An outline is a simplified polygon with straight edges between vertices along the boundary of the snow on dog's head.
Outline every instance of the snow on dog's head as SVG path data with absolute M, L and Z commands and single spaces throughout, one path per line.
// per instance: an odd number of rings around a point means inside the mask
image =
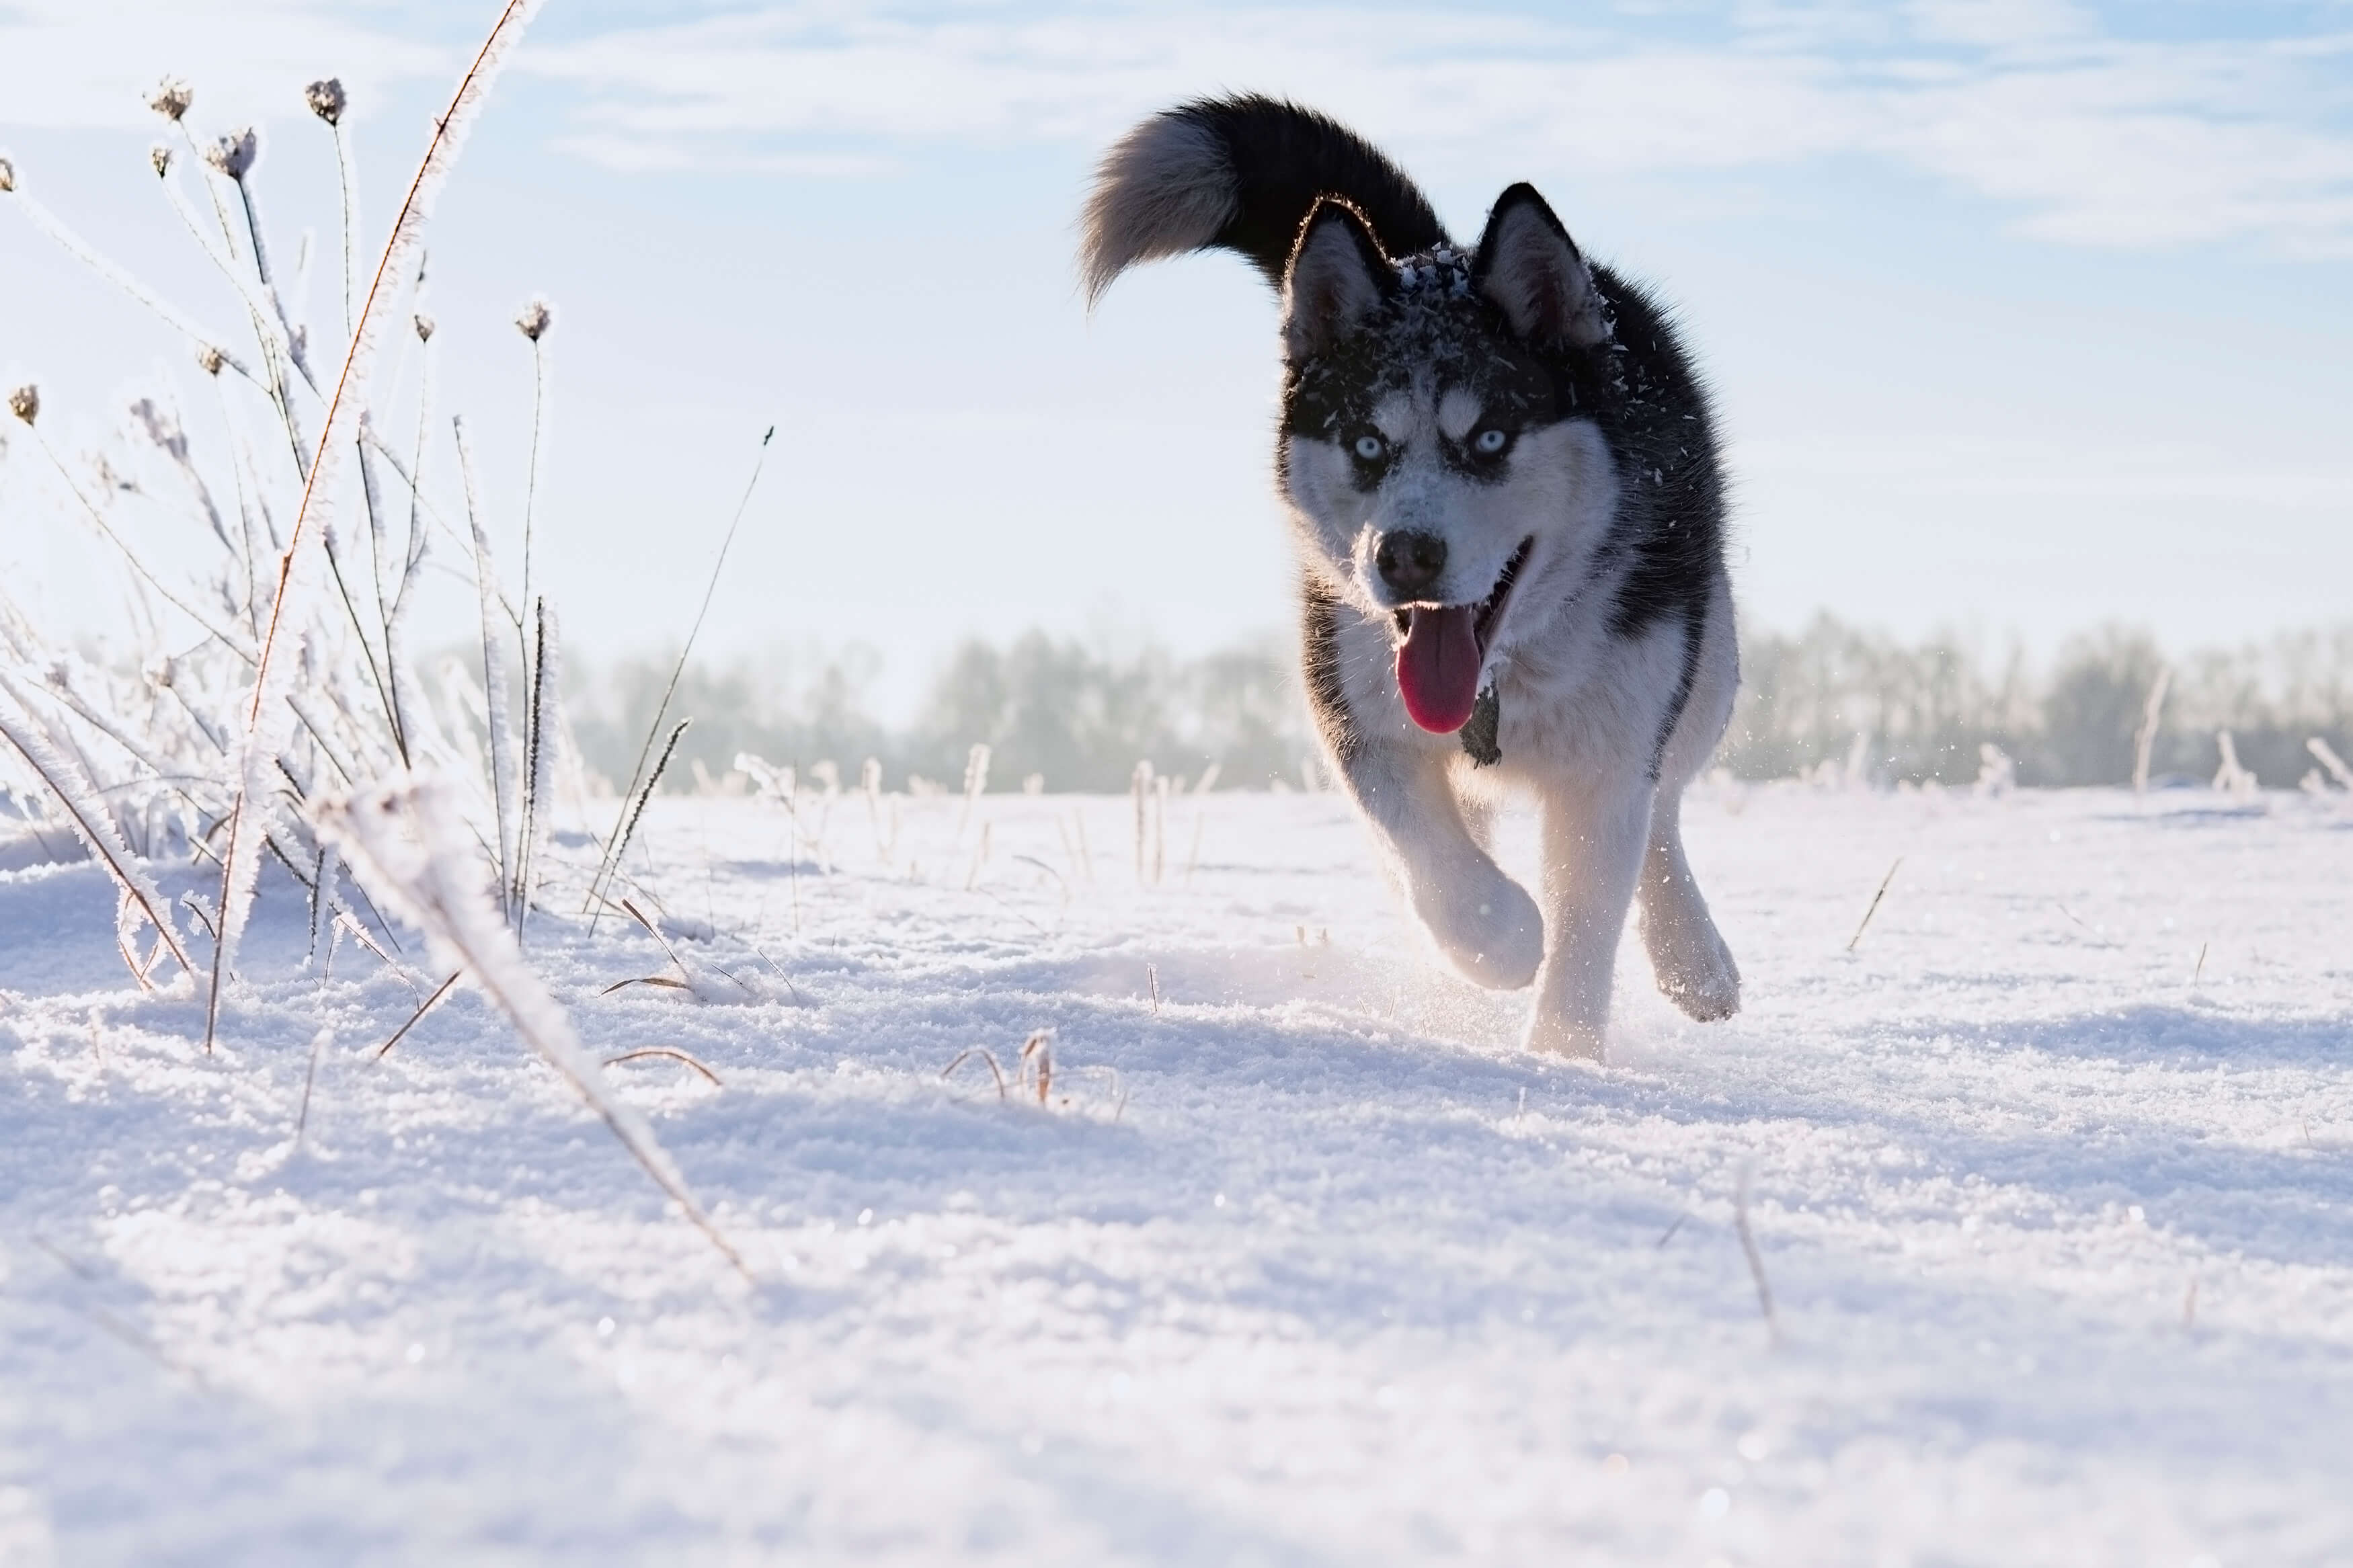
M 1442 247 L 1398 258 L 1385 255 L 1362 215 L 1327 196 L 1303 223 L 1283 281 L 1285 382 L 1278 466 L 1313 570 L 1336 592 L 1397 625 L 1398 683 L 1409 714 L 1426 729 L 1449 732 L 1465 722 L 1494 658 L 1540 630 L 1574 594 L 1615 504 L 1616 478 L 1594 416 L 1612 381 L 1610 318 L 1589 270 L 1555 215 L 1533 188 L 1520 184 L 1498 199 L 1475 252 Z

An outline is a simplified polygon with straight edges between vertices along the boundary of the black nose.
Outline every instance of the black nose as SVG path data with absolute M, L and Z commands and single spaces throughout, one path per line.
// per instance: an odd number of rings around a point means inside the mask
M 1396 595 L 1408 599 L 1421 596 L 1435 584 L 1445 565 L 1448 547 L 1442 539 L 1427 531 L 1405 531 L 1384 534 L 1376 549 L 1375 564 L 1383 581 Z

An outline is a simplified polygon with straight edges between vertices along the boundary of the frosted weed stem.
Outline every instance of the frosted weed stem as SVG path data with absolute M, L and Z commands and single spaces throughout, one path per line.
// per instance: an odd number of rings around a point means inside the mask
M 371 1060 L 379 1061 L 430 1011 L 455 984 L 460 977 L 462 971 L 452 973 L 426 998 L 375 1054 Z
M 543 339 L 553 321 L 545 303 L 535 300 L 519 317 L 516 324 L 530 342 L 533 352 L 534 396 L 529 449 L 522 553 L 522 574 L 518 609 L 526 613 L 531 606 L 537 490 L 545 426 L 548 375 Z M 519 615 L 516 626 L 526 688 L 534 682 L 533 651 Z
M 118 551 L 138 576 L 162 598 L 188 616 L 208 637 L 220 643 L 250 666 L 256 658 L 232 634 L 212 624 L 204 615 L 174 592 L 151 572 L 135 550 L 119 535 L 97 506 L 82 491 L 43 432 L 35 425 L 33 428 L 36 439 L 59 478 L 90 520 L 100 535 Z
M 536 0 L 509 0 L 459 81 L 435 129 L 381 253 L 326 409 L 315 459 L 310 464 L 287 545 L 279 563 L 278 585 L 259 648 L 240 770 L 240 785 L 230 813 L 222 860 L 219 935 L 207 994 L 205 1044 L 207 1056 L 215 1045 L 224 982 L 234 960 L 259 875 L 256 814 L 267 784 L 281 664 L 276 654 L 296 581 L 294 568 L 307 532 L 326 508 L 341 442 L 353 435 L 373 363 L 376 329 L 394 295 L 390 285 L 405 256 L 417 244 L 431 202 L 505 55 L 527 26 Z
M 1892 865 L 1889 871 L 1879 886 L 1856 931 L 1844 950 L 1850 953 L 1854 952 L 1902 863 L 1900 855 Z
M 624 794 L 625 830 L 617 832 L 591 881 L 581 912 L 590 914 L 592 935 L 598 917 L 594 912 L 599 893 L 617 868 L 628 837 L 626 829 L 634 827 L 636 815 L 642 810 L 643 799 L 640 795 L 635 811 L 628 804 L 638 785 L 713 597 L 728 552 L 762 473 L 776 427 L 771 426 L 764 436 L 754 468 L 723 539 L 697 614 L 659 700 Z M 685 725 L 681 724 L 662 753 L 665 763 Z M 648 780 L 646 794 L 650 795 L 653 780 Z
M 1778 1348 L 1781 1339 L 1772 1297 L 1761 1257 L 1753 1236 L 1748 1217 L 1749 1173 L 1745 1163 L 1738 1176 L 1736 1198 L 1736 1226 L 1753 1280 L 1771 1343 Z

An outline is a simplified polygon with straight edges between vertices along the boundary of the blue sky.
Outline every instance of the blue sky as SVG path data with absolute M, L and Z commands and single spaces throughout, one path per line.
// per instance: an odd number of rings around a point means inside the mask
M 1184 95 L 1234 87 L 1291 94 L 1347 118 L 1419 174 L 1460 235 L 1510 181 L 1535 179 L 1587 247 L 1676 299 L 1716 385 L 1740 500 L 1738 579 L 1750 616 L 1788 626 L 1820 607 L 1908 634 L 1948 625 L 2038 646 L 2107 617 L 2144 623 L 2183 646 L 2344 616 L 2353 550 L 2353 5 L 2332 4 L 1461 5 L 641 5 L 553 0 L 516 58 L 444 198 L 431 247 L 447 406 L 469 411 L 504 525 L 518 516 L 530 366 L 508 319 L 534 290 L 555 300 L 555 407 L 543 563 L 577 645 L 596 653 L 659 643 L 683 625 L 761 429 L 777 424 L 776 449 L 707 634 L 718 652 L 863 638 L 911 681 L 955 635 L 1043 626 L 1198 648 L 1286 624 L 1288 570 L 1265 470 L 1274 374 L 1272 303 L 1239 262 L 1196 258 L 1123 279 L 1090 322 L 1072 286 L 1071 222 L 1092 157 L 1134 119 Z M 20 0 L 0 6 L 0 139 L 29 189 L 111 251 L 221 315 L 143 163 L 158 126 L 139 98 L 166 70 L 194 81 L 206 128 L 259 121 L 269 221 L 332 235 L 332 163 L 298 89 L 329 70 L 351 83 L 369 209 L 380 218 L 488 5 L 164 5 L 138 0 Z M 0 372 L 42 380 L 58 434 L 95 442 L 134 387 L 201 392 L 174 342 L 0 208 Z M 104 621 L 19 473 L 0 489 L 0 568 L 58 578 L 54 613 Z

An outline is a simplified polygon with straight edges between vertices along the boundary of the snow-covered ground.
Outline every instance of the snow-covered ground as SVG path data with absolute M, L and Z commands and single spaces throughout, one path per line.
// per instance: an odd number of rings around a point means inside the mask
M 1531 1058 L 1514 1046 L 1521 999 L 1480 994 L 1432 971 L 1339 800 L 1327 795 L 1177 797 L 1167 812 L 1165 881 L 1138 884 L 1126 800 L 1010 796 L 903 800 L 892 866 L 855 796 L 811 851 L 772 804 L 698 799 L 656 809 L 647 882 L 664 900 L 695 988 L 607 984 L 677 973 L 642 931 L 543 920 L 531 949 L 600 1055 L 663 1045 L 693 1054 L 723 1082 L 660 1056 L 609 1068 L 751 1266 L 749 1283 L 666 1202 L 565 1085 L 462 992 L 371 1062 L 416 999 L 410 983 L 346 943 L 326 978 L 302 972 L 295 902 L 269 892 L 221 1053 L 201 1056 L 202 1005 L 185 989 L 142 998 L 115 956 L 111 889 L 89 863 L 0 873 L 0 1563 L 580 1563 L 2287 1564 L 2353 1562 L 2353 814 L 2311 797 L 2073 792 L 1989 799 L 1718 787 L 1693 799 L 1692 854 L 1746 977 L 1746 1012 L 1727 1026 L 1691 1026 L 1654 996 L 1630 942 L 1609 1067 Z M 1024 1038 L 1052 1029 L 1050 1102 L 998 1098 L 977 1046 L 1015 1076 Z M 1742 1183 L 1778 1332 L 1768 1327 L 1738 1230 Z M 1855 952 L 1844 950 L 1896 857 L 1903 864 Z M 314 1038 L 325 1026 L 305 1132 L 293 1141 Z M 1094 878 L 1071 852 L 1082 809 Z

